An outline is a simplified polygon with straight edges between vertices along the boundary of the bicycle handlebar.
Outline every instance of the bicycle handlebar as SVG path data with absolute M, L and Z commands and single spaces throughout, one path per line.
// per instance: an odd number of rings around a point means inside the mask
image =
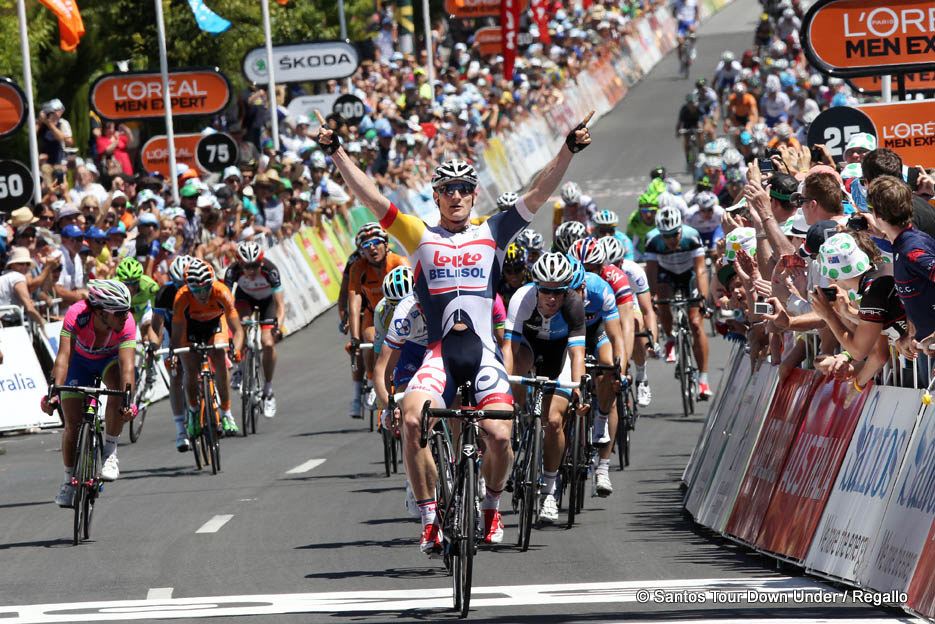
M 225 350 L 229 348 L 230 344 L 222 344 L 200 345 L 195 345 L 174 349 L 170 348 L 172 347 L 160 349 L 154 352 L 154 355 L 175 354 L 179 354 L 191 352 L 197 352 L 208 351 L 216 349 L 221 349 Z
M 510 375 L 508 378 L 509 382 L 515 384 L 523 384 L 541 387 L 551 387 L 572 390 L 580 388 L 580 383 L 566 382 L 551 379 L 543 376 L 529 377 Z
M 657 305 L 691 306 L 706 302 L 703 297 L 694 297 L 687 299 L 656 299 L 654 303 Z
M 114 390 L 106 388 L 70 385 L 59 385 L 51 384 L 48 389 L 47 400 L 51 400 L 53 396 L 62 392 L 74 392 L 83 394 L 97 399 L 101 395 L 123 397 L 123 406 L 126 407 L 131 404 L 130 393 L 131 385 L 127 384 L 124 390 Z
M 420 438 L 419 442 L 421 448 L 426 448 L 428 441 L 428 421 L 430 417 L 443 418 L 468 418 L 476 420 L 490 419 L 503 420 L 512 420 L 514 415 L 514 410 L 487 410 L 471 408 L 448 409 L 444 408 L 431 408 L 431 401 L 426 401 L 423 406 L 422 411 Z

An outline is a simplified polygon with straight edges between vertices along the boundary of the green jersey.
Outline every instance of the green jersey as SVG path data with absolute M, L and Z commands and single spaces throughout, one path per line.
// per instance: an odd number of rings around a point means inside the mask
M 655 223 L 646 225 L 641 218 L 639 210 L 635 210 L 630 216 L 627 223 L 626 235 L 632 240 L 635 253 L 635 260 L 639 262 L 643 261 L 643 257 L 647 240 L 647 235 L 651 230 L 655 229 Z
M 150 322 L 152 315 L 152 305 L 155 300 L 155 296 L 159 289 L 158 283 L 148 276 L 144 275 L 140 279 L 138 292 L 131 298 L 131 309 L 137 326 Z

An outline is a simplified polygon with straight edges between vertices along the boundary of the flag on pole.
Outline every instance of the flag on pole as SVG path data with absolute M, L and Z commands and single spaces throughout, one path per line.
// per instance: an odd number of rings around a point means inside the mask
M 228 29 L 232 25 L 229 21 L 216 14 L 208 7 L 204 4 L 204 0 L 187 0 L 192 10 L 198 26 L 202 30 L 214 34 L 218 34 Z
M 520 6 L 521 0 L 501 0 L 500 7 L 500 13 L 502 52 L 504 59 L 504 76 L 507 80 L 511 80 L 513 76 L 513 71 L 517 50 L 517 38 L 521 11 Z
M 77 5 L 74 0 L 38 0 L 42 4 L 52 11 L 58 18 L 60 33 L 60 48 L 65 51 L 72 51 L 76 49 L 80 41 L 80 37 L 85 34 L 85 28 Z
M 533 13 L 533 16 L 538 28 L 540 41 L 545 45 L 551 45 L 551 38 L 549 34 L 548 27 L 549 18 L 547 12 L 546 0 L 532 0 L 531 8 Z
M 288 0 L 277 0 L 277 1 L 280 5 L 285 6 L 288 4 Z

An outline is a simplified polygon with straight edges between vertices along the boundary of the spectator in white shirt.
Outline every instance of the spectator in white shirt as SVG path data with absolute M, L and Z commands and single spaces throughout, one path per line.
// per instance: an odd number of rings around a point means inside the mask
M 78 254 L 83 244 L 84 234 L 76 225 L 67 225 L 62 230 L 61 235 L 62 243 L 60 249 L 62 253 L 62 262 L 63 270 L 56 283 L 56 296 L 62 298 L 67 305 L 83 299 L 87 296 L 83 263 Z
M 44 320 L 37 310 L 29 294 L 26 275 L 35 265 L 28 249 L 24 247 L 13 247 L 6 264 L 7 271 L 0 277 L 0 304 L 5 306 L 12 305 L 21 306 L 28 317 L 38 323 L 44 332 Z M 4 313 L 3 317 L 6 322 L 10 317 Z

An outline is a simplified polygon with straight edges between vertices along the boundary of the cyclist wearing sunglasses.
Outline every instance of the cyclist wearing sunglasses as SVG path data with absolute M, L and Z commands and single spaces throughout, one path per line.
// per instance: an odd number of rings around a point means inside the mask
M 131 385 L 131 395 L 135 372 L 136 325 L 130 311 L 131 296 L 126 286 L 115 280 L 91 280 L 88 284 L 88 298 L 70 306 L 67 310 L 60 335 L 59 348 L 53 368 L 53 384 L 90 386 L 98 376 L 107 388 L 115 390 Z M 71 482 L 75 460 L 75 437 L 82 417 L 83 397 L 72 393 L 63 393 L 61 399 L 65 427 L 62 439 L 62 455 L 64 466 L 64 481 L 54 501 L 63 507 L 72 507 L 75 489 Z M 106 426 L 101 476 L 104 481 L 114 481 L 120 476 L 116 450 L 123 424 L 134 416 L 131 408 L 123 408 L 121 401 L 107 401 L 105 420 Z M 43 398 L 42 409 L 51 415 L 60 399 L 55 396 L 50 402 Z
M 685 216 L 685 223 L 696 230 L 708 249 L 715 249 L 717 241 L 725 237 L 722 227 L 721 221 L 725 211 L 719 204 L 718 197 L 711 191 L 703 191 L 696 194 L 693 202 Z
M 498 286 L 497 291 L 503 301 L 504 305 L 509 306 L 511 299 L 517 290 L 529 282 L 531 278 L 527 270 L 527 251 L 516 243 L 511 243 L 508 248 L 503 263 L 503 275 Z
M 508 309 L 504 355 L 505 365 L 510 374 L 523 375 L 532 370 L 537 375 L 565 382 L 578 382 L 585 371 L 585 310 L 580 294 L 570 287 L 574 274 L 573 265 L 563 253 L 547 253 L 536 262 L 532 270 L 534 283 L 528 284 L 519 289 L 513 298 Z M 540 518 L 547 524 L 558 520 L 558 508 L 555 493 L 556 477 L 565 445 L 564 420 L 572 392 L 562 388 L 545 388 L 542 412 L 548 419 L 544 424 L 543 475 Z M 513 389 L 518 401 L 525 401 L 524 388 L 516 385 Z
M 237 262 L 231 265 L 225 273 L 224 284 L 235 293 L 235 305 L 241 320 L 248 318 L 253 314 L 254 308 L 259 308 L 260 321 L 265 321 L 261 326 L 262 362 L 265 380 L 263 392 L 264 417 L 273 418 L 276 414 L 276 401 L 272 389 L 272 383 L 277 359 L 276 342 L 282 338 L 281 328 L 285 321 L 285 310 L 283 288 L 279 271 L 275 264 L 264 256 L 263 248 L 257 243 L 252 241 L 244 241 L 237 246 Z M 231 387 L 237 391 L 240 386 L 242 372 L 239 366 L 232 374 Z
M 651 290 L 660 299 L 670 299 L 676 290 L 681 290 L 688 297 L 699 297 L 707 299 L 709 287 L 705 259 L 704 243 L 695 229 L 682 223 L 681 213 L 677 208 L 667 207 L 660 210 L 656 218 L 657 229 L 651 233 L 646 246 L 646 271 Z M 702 309 L 693 306 L 688 309 L 689 319 L 694 340 L 693 349 L 699 372 L 699 400 L 706 400 L 713 395 L 708 382 L 708 341 L 702 325 L 704 314 Z M 673 322 L 670 308 L 667 304 L 658 306 L 659 318 L 667 338 L 665 347 L 667 362 L 675 363 L 675 342 L 672 332 Z
M 410 260 L 416 267 L 414 291 L 425 314 L 429 345 L 424 361 L 409 386 L 403 404 L 405 426 L 404 455 L 409 480 L 420 508 L 423 529 L 420 551 L 431 555 L 440 552 L 442 538 L 435 514 L 435 467 L 430 451 L 418 444 L 423 404 L 428 401 L 436 407 L 451 405 L 459 385 L 471 380 L 477 406 L 492 410 L 511 410 L 513 402 L 501 355 L 494 339 L 492 312 L 503 260 L 510 242 L 556 190 L 574 154 L 592 142 L 587 126 L 591 113 L 568 134 L 559 154 L 534 178 L 529 189 L 512 208 L 496 214 L 478 227 L 468 223 L 476 199 L 477 175 L 472 165 L 458 159 L 445 162 L 437 167 L 432 180 L 433 198 L 440 210 L 439 225 L 431 227 L 417 217 L 401 213 L 352 161 L 323 122 L 318 132 L 317 142 L 328 152 L 352 192 L 410 254 Z M 482 470 L 486 485 L 484 503 L 484 541 L 498 543 L 504 538 L 498 502 L 512 464 L 511 421 L 484 420 L 486 448 Z
M 388 251 L 388 238 L 385 230 L 378 223 L 372 222 L 362 225 L 356 236 L 356 245 L 362 256 L 351 268 L 348 279 L 349 326 L 350 338 L 349 349 L 355 352 L 361 342 L 373 342 L 375 337 L 374 314 L 375 307 L 383 297 L 382 284 L 387 274 L 397 267 L 410 265 L 405 257 Z M 353 379 L 352 397 L 349 413 L 352 418 L 361 418 L 360 397 L 364 368 L 368 377 L 372 379 L 375 357 L 372 350 L 363 359 L 364 366 L 357 365 L 357 371 L 352 371 Z M 365 406 L 372 410 L 376 405 L 376 394 L 374 389 L 364 399 Z
M 616 212 L 604 209 L 598 212 L 594 218 L 594 223 L 593 236 L 597 239 L 608 237 L 616 238 L 623 246 L 625 258 L 632 260 L 634 256 L 633 241 L 625 234 L 617 230 L 617 226 L 619 218 Z
M 131 310 L 143 343 L 158 342 L 158 338 L 151 330 L 153 315 L 153 305 L 159 286 L 151 277 L 144 275 L 143 266 L 136 258 L 129 257 L 121 260 L 116 269 L 116 279 L 126 285 L 131 294 Z
M 227 344 L 229 340 L 228 326 L 233 334 L 233 348 L 229 355 L 236 363 L 243 348 L 244 334 L 230 289 L 223 283 L 215 279 L 214 269 L 202 260 L 194 257 L 184 274 L 186 285 L 181 288 L 176 296 L 173 309 L 171 338 L 173 349 L 188 346 L 194 343 L 217 344 Z M 231 412 L 230 376 L 224 350 L 213 350 L 209 357 L 215 372 L 222 413 L 222 427 L 228 435 L 237 434 L 239 430 Z M 185 381 L 190 423 L 196 422 L 198 417 L 198 371 L 200 367 L 200 354 L 188 352 L 180 355 L 185 374 Z
M 543 238 L 541 234 L 530 228 L 526 228 L 515 239 L 516 244 L 525 250 L 526 256 L 526 267 L 529 272 L 532 267 L 545 251 Z
M 560 194 L 560 200 L 555 202 L 553 210 L 553 233 L 563 223 L 573 221 L 581 223 L 590 229 L 592 225 L 592 219 L 597 212 L 597 205 L 593 198 L 583 194 L 578 184 L 569 180 L 563 185 Z

